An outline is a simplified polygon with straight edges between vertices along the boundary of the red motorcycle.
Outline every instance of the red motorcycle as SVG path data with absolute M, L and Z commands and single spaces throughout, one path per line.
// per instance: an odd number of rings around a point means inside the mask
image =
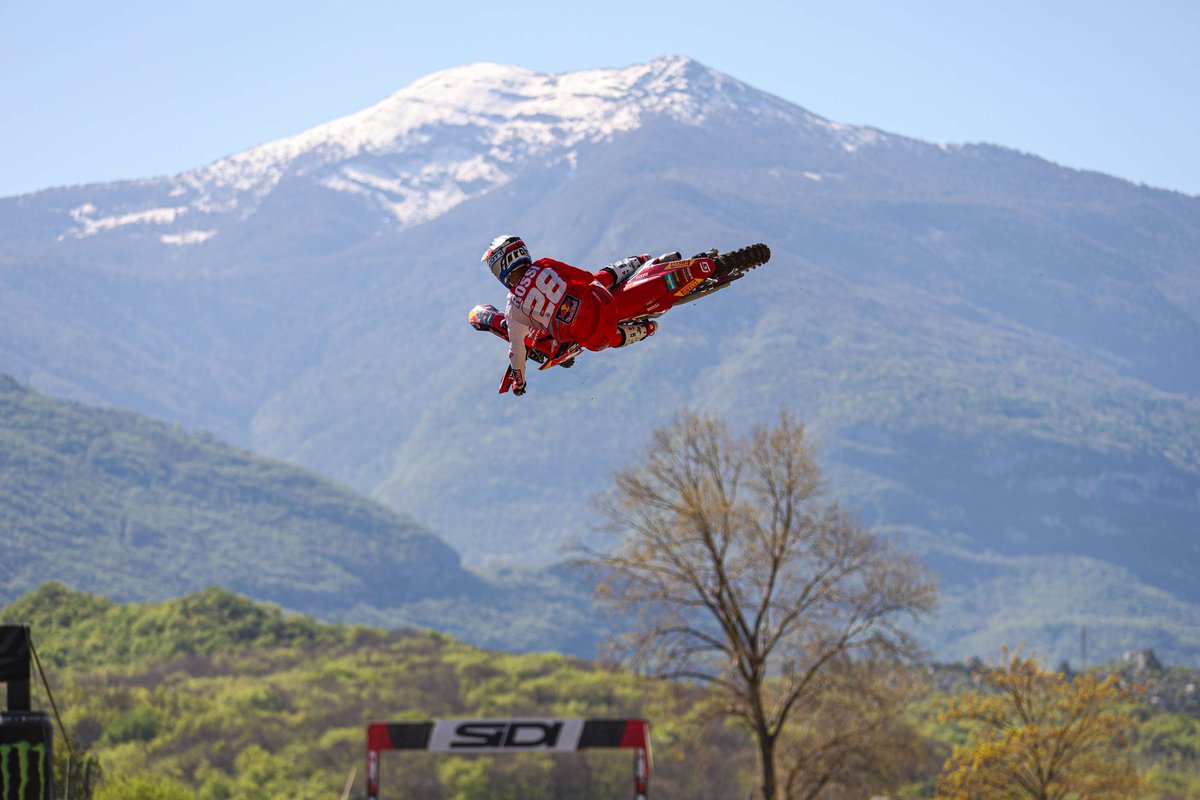
M 771 254 L 767 244 L 759 243 L 722 254 L 714 250 L 699 254 L 689 259 L 681 259 L 678 253 L 658 257 L 645 263 L 630 277 L 612 291 L 619 322 L 649 321 L 676 306 L 691 302 L 720 290 L 746 275 L 748 271 L 768 262 Z M 570 367 L 583 348 L 575 342 L 558 343 L 547 331 L 532 331 L 526 337 L 528 358 L 540 364 L 540 371 L 556 366 Z M 478 331 L 489 331 L 507 342 L 509 338 L 505 315 L 490 304 L 476 306 L 469 312 L 469 323 Z M 501 393 L 507 392 L 511 384 L 511 375 L 508 371 L 500 388 Z

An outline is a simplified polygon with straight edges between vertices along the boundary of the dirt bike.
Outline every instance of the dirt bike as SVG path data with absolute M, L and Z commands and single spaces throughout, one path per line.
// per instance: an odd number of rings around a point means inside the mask
M 769 261 L 771 254 L 767 244 L 758 243 L 722 254 L 714 249 L 685 260 L 675 253 L 649 260 L 612 291 L 619 323 L 648 321 L 665 313 L 673 307 L 689 303 L 725 288 L 755 268 Z M 549 332 L 535 330 L 526 336 L 528 358 L 540 364 L 540 371 L 556 366 L 570 368 L 583 349 L 577 342 L 557 342 Z M 490 305 L 476 305 L 469 313 L 469 322 L 476 330 L 490 332 L 508 342 L 508 327 L 504 314 Z M 507 371 L 499 392 L 507 393 L 512 381 L 511 371 Z

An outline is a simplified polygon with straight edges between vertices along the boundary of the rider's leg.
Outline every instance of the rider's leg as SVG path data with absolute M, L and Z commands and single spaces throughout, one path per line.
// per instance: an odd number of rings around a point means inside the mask
M 658 327 L 656 322 L 651 319 L 637 322 L 624 322 L 619 325 L 616 334 L 609 344 L 610 347 L 621 347 L 629 345 L 646 338 L 654 333 Z
M 563 340 L 576 341 L 585 348 L 595 351 L 628 345 L 652 335 L 657 328 L 657 323 L 651 320 L 618 323 L 618 305 L 612 294 L 596 282 L 590 285 L 590 295 L 585 297 L 581 305 L 574 324 L 567 336 L 559 336 Z
M 605 266 L 595 274 L 596 279 L 607 289 L 612 289 L 625 281 L 645 263 L 650 259 L 649 255 L 640 255 L 629 257 Z

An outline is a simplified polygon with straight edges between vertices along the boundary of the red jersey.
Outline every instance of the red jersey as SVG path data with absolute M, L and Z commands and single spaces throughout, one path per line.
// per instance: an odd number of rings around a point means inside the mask
M 549 258 L 542 258 L 533 263 L 508 295 L 505 313 L 509 328 L 510 362 L 515 371 L 523 375 L 526 356 L 525 336 L 532 328 L 547 331 L 559 342 L 577 342 L 590 350 L 599 350 L 609 346 L 617 331 L 616 307 L 610 292 L 597 281 L 597 275 Z

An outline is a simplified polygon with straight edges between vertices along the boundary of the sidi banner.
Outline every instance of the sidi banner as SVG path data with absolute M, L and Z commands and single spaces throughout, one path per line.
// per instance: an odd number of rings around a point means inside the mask
M 639 800 L 647 800 L 651 765 L 648 722 L 640 719 L 622 720 L 523 717 L 502 719 L 490 718 L 446 719 L 406 722 L 372 722 L 367 729 L 367 800 L 379 800 L 381 780 L 380 756 L 383 751 L 421 751 L 462 755 L 547 752 L 564 753 L 601 748 L 633 749 L 635 757 L 634 768 L 635 797 Z
M 517 719 L 507 720 L 486 719 L 482 720 L 442 720 L 435 722 L 428 746 L 430 752 L 495 753 L 509 751 L 548 751 L 569 752 L 577 750 L 583 723 L 582 719 Z

